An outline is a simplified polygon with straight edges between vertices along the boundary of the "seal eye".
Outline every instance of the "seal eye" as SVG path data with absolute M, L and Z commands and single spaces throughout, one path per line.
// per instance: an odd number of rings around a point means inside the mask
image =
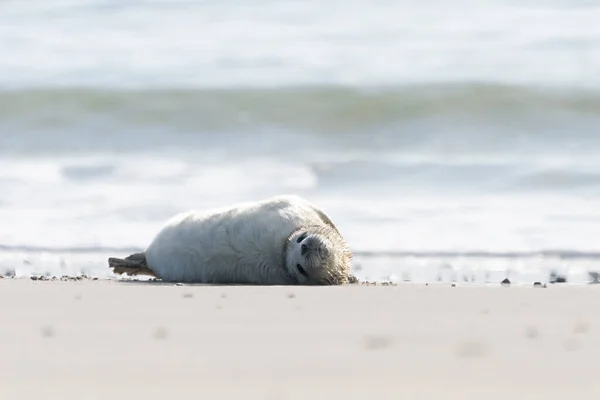
M 308 274 L 307 273 L 304 269 L 300 264 L 297 264 L 296 266 L 298 270 L 303 276 L 308 278 Z
M 304 233 L 300 235 L 297 239 L 297 243 L 299 243 L 303 241 L 307 236 L 307 234 L 305 231 Z

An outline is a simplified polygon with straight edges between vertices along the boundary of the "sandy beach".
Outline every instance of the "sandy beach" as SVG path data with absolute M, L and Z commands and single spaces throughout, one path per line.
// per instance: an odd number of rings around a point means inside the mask
M 600 0 L 459 1 L 222 1 L 0 0 L 0 400 L 323 400 L 600 400 Z M 260 282 L 291 269 L 299 282 L 319 276 L 310 270 L 331 265 L 318 241 L 285 237 L 296 228 L 330 223 L 334 224 L 353 254 L 348 270 L 359 279 L 380 284 L 327 287 L 286 287 L 179 285 L 118 279 L 109 259 L 145 252 L 147 266 L 184 271 L 176 280 L 223 267 L 230 272 L 217 281 L 249 277 L 242 268 L 260 269 Z M 164 227 L 187 211 L 206 212 L 287 195 L 302 197 L 328 216 L 272 206 L 280 218 L 249 218 L 245 212 L 233 212 L 250 223 L 211 218 L 202 234 L 175 233 L 160 263 L 150 253 Z M 319 258 L 304 252 L 315 247 Z
M 596 308 L 600 301 L 600 286 L 551 285 L 547 288 L 522 287 L 425 285 L 317 287 L 262 287 L 184 286 L 110 280 L 66 282 L 43 282 L 26 279 L 1 279 L 0 284 L 0 398 L 5 399 L 152 399 L 156 398 L 263 399 L 368 398 L 387 399 L 412 398 L 492 399 L 510 397 L 517 399 L 599 398 L 596 363 L 600 354 L 600 318 Z

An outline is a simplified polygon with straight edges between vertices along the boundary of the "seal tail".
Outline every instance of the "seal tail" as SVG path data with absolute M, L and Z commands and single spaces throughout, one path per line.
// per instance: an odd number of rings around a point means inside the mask
M 146 253 L 142 252 L 133 254 L 123 259 L 112 257 L 108 259 L 109 266 L 115 274 L 126 274 L 131 276 L 140 275 L 148 275 L 156 278 L 156 274 L 152 270 L 147 267 L 145 254 Z

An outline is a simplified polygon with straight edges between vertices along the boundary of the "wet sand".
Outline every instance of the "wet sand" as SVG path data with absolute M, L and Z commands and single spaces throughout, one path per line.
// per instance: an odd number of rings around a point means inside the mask
M 600 354 L 600 285 L 574 286 L 557 284 L 542 288 L 525 287 L 424 285 L 320 287 L 261 287 L 189 286 L 97 280 L 66 282 L 32 281 L 28 279 L 0 279 L 0 398 L 5 399 L 291 399 L 404 399 L 500 399 L 510 395 L 512 399 L 598 399 L 600 395 L 597 366 Z

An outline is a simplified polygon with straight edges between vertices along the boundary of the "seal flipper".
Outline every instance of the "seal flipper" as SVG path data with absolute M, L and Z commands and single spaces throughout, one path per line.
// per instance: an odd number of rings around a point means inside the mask
M 109 266 L 115 274 L 126 274 L 131 276 L 138 275 L 148 275 L 153 277 L 157 277 L 155 273 L 147 267 L 146 262 L 145 253 L 143 252 L 141 253 L 136 253 L 129 256 L 124 259 L 116 258 L 112 257 L 108 259 Z

